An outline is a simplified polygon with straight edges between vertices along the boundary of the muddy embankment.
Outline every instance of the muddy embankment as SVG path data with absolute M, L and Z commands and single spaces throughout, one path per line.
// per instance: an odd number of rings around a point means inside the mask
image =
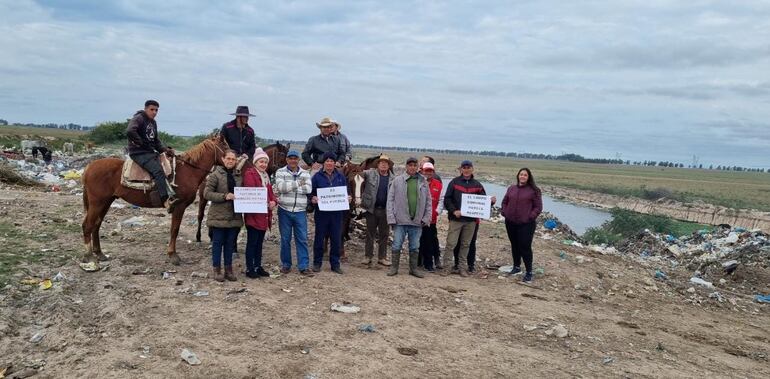
M 654 200 L 648 200 L 636 198 L 629 198 L 587 191 L 554 186 L 541 186 L 544 192 L 555 198 L 601 208 L 610 208 L 617 207 L 641 213 L 661 215 L 681 220 L 713 225 L 726 224 L 743 227 L 749 229 L 759 229 L 770 234 L 770 212 L 763 212 L 755 210 L 738 210 L 699 202 L 693 203 L 683 203 L 666 199 Z

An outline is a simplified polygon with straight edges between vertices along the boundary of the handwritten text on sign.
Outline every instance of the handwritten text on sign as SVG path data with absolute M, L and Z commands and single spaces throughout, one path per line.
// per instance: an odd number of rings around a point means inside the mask
M 267 187 L 234 187 L 234 193 L 235 197 L 234 204 L 234 211 L 238 213 L 268 213 L 267 201 L 268 197 Z
M 347 187 L 343 186 L 337 186 L 339 187 L 317 188 L 318 205 L 320 211 L 331 211 L 348 210 L 349 206 L 347 190 Z
M 462 216 L 476 218 L 489 219 L 491 215 L 491 196 L 466 194 L 464 193 L 461 200 L 461 212 Z

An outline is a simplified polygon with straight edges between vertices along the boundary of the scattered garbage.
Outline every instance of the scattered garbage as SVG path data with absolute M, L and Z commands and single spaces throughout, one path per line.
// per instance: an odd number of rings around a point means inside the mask
M 614 357 L 605 357 L 604 359 L 603 357 L 602 363 L 605 365 L 612 363 L 616 360 L 615 359 Z
M 162 275 L 163 279 L 168 279 L 172 278 L 173 274 L 174 273 L 170 272 L 166 271 L 167 272 L 163 272 Z
M 135 216 L 121 222 L 121 225 L 127 227 L 136 227 L 145 226 L 147 223 L 144 218 L 143 216 Z
M 502 266 L 498 268 L 498 272 L 504 274 L 509 274 L 513 268 L 513 266 L 511 265 L 505 265 L 507 266 Z
M 200 365 L 201 363 L 200 359 L 199 359 L 195 353 L 186 348 L 184 349 L 183 349 L 180 355 L 182 359 L 191 365 Z
M 546 331 L 545 332 L 546 335 L 553 335 L 557 337 L 558 338 L 566 338 L 569 334 L 569 333 L 565 326 L 561 324 L 557 324 L 550 329 Z
M 659 269 L 658 268 L 655 272 L 654 276 L 656 279 L 663 280 L 667 280 L 668 278 L 666 274 L 666 273 Z
M 66 280 L 66 278 L 64 274 L 60 272 L 58 272 L 51 280 L 55 282 L 58 282 Z
M 226 292 L 226 295 L 229 295 L 234 294 L 247 292 L 247 288 L 236 288 L 238 289 L 233 289 Z
M 349 314 L 355 314 L 360 312 L 360 307 L 356 305 L 346 302 L 342 304 L 336 303 L 332 303 L 330 307 L 332 311 Z
M 210 296 L 208 291 L 197 291 L 193 293 L 193 296 L 200 297 Z
M 543 224 L 546 229 L 551 230 L 555 230 L 558 225 L 557 221 L 553 219 L 547 219 Z
M 713 288 L 713 283 L 709 282 L 697 277 L 693 277 L 689 279 L 691 283 L 696 284 L 709 288 Z
M 204 272 L 197 272 L 195 271 L 191 273 L 191 277 L 196 278 L 208 278 L 208 273 Z
M 416 348 L 406 347 L 398 347 L 397 350 L 400 354 L 408 356 L 413 356 L 418 354 L 418 350 Z
M 92 272 L 99 271 L 100 267 L 98 263 L 94 262 L 84 262 L 86 263 L 81 263 L 79 264 L 80 268 L 87 272 Z
M 143 346 L 142 349 L 142 354 L 139 355 L 139 357 L 145 359 L 150 357 L 150 347 L 148 346 Z
M 374 333 L 376 330 L 373 324 L 363 324 L 358 326 L 358 331 L 363 332 L 370 333 Z
M 29 342 L 32 343 L 36 344 L 42 341 L 42 340 L 45 336 L 45 333 L 41 332 L 37 332 L 30 338 Z
M 759 303 L 770 303 L 770 294 L 766 295 L 757 294 L 754 298 L 755 301 Z
M 49 279 L 45 279 L 39 283 L 39 288 L 42 290 L 46 290 L 51 288 L 52 286 L 53 285 L 51 280 Z
M 726 273 L 732 273 L 738 266 L 739 262 L 736 260 L 728 260 L 730 261 L 723 262 L 722 265 L 723 268 Z
M 544 275 L 545 273 L 545 269 L 541 267 L 539 267 L 535 269 L 534 272 L 535 275 Z

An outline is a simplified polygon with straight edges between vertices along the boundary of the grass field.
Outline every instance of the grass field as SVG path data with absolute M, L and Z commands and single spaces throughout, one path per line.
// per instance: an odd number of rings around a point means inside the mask
M 517 160 L 513 158 L 430 154 L 436 159 L 437 170 L 441 173 L 454 175 L 461 159 L 470 159 L 474 161 L 476 175 L 485 179 L 500 183 L 512 183 L 519 168 L 526 167 L 531 169 L 538 184 L 554 185 L 630 197 L 649 198 L 659 192 L 669 192 L 668 198 L 685 202 L 700 200 L 707 203 L 739 209 L 755 209 L 770 212 L 770 173 L 756 173 L 676 168 L 596 164 L 541 160 Z M 398 164 L 402 164 L 408 156 L 413 155 L 419 158 L 423 152 L 386 151 Z M 379 151 L 361 149 L 357 151 L 354 160 L 359 161 L 364 158 L 377 155 Z

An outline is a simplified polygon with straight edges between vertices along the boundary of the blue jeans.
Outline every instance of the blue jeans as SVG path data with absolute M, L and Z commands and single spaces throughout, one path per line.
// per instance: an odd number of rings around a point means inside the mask
M 409 252 L 418 252 L 420 244 L 419 242 L 422 231 L 422 226 L 400 225 L 393 225 L 394 236 L 391 250 L 395 252 L 401 251 L 405 237 L 408 239 Z
M 298 212 L 291 212 L 278 207 L 279 228 L 281 236 L 281 245 L 280 254 L 281 264 L 283 268 L 292 268 L 291 243 L 293 233 L 297 252 L 297 265 L 299 270 L 304 270 L 308 269 L 309 261 L 309 257 L 307 239 L 307 217 L 306 212 L 302 211 Z
M 224 255 L 224 266 L 232 266 L 232 257 L 236 241 L 240 228 L 235 227 L 233 228 L 225 228 L 212 227 L 208 228 L 212 231 L 212 259 L 213 267 L 221 267 L 221 256 Z
M 327 235 L 330 239 L 329 258 L 332 269 L 340 267 L 341 231 L 343 216 L 343 211 L 324 211 L 316 210 L 315 215 L 315 222 L 316 228 L 314 240 L 314 255 L 313 260 L 314 266 L 320 267 L 324 257 L 324 240 Z
M 246 265 L 246 272 L 253 272 L 262 266 L 262 257 L 263 243 L 266 231 L 247 226 L 247 240 L 245 253 Z

